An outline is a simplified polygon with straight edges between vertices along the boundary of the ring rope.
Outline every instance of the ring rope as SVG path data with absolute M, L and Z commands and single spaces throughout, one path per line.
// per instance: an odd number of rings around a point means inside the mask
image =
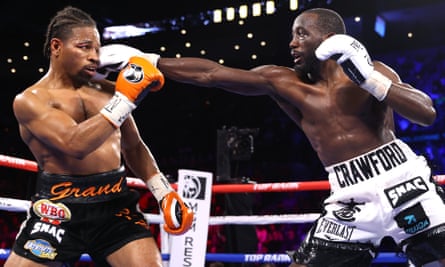
M 320 215 L 319 213 L 309 213 L 307 214 L 293 214 L 271 215 L 261 215 L 239 216 L 211 216 L 209 220 L 209 225 L 225 225 L 229 224 L 244 225 L 257 225 L 280 224 L 307 223 L 315 221 Z M 8 198 L 0 197 L 0 210 L 4 210 L 14 212 L 26 212 L 30 207 L 31 203 L 30 201 Z M 162 216 L 158 214 L 145 213 L 144 216 L 151 224 L 161 224 L 165 221 Z
M 232 185 L 228 184 L 218 184 L 212 186 L 212 193 L 237 193 L 282 192 L 307 191 L 326 190 L 330 189 L 329 181 L 323 180 L 319 181 L 294 182 L 272 183 L 263 183 L 241 184 Z M 37 172 L 38 168 L 36 162 L 24 159 L 2 155 L 0 153 L 0 166 L 3 166 Z M 146 185 L 140 178 L 127 177 L 127 184 L 132 187 L 140 189 L 147 189 Z M 433 177 L 436 182 L 441 185 L 445 184 L 445 175 L 435 175 Z M 173 189 L 177 189 L 177 184 L 172 184 Z
M 279 183 L 273 183 L 230 185 L 213 185 L 212 192 L 217 193 L 240 193 L 263 192 L 301 191 L 320 190 L 326 190 L 330 189 L 329 181 L 322 181 Z M 319 214 L 299 214 L 249 216 L 218 216 L 210 217 L 209 225 L 226 224 L 255 224 L 294 223 L 300 223 L 311 222 L 318 218 Z M 206 261 L 239 262 L 255 262 L 259 263 L 274 262 L 282 262 L 289 263 L 290 260 L 287 254 L 236 254 L 214 253 L 206 253 Z M 0 155 L 0 166 L 4 166 L 8 167 L 36 172 L 38 169 L 37 163 L 33 161 L 4 155 Z M 0 210 L 4 210 L 16 212 L 27 211 L 31 203 L 30 201 L 7 198 L 0 197 Z M 373 262 L 378 263 L 406 263 L 407 259 L 403 254 L 393 253 L 379 253 Z M 127 177 L 127 183 L 134 188 L 147 189 L 146 185 L 142 180 L 137 178 Z M 150 222 L 159 224 L 163 222 L 161 215 L 157 214 L 143 214 Z M 10 253 L 10 249 L 0 249 L 0 259 L 6 259 Z M 440 184 L 445 184 L 445 175 L 437 175 L 432 177 Z M 92 261 L 88 254 L 83 254 L 80 261 Z M 163 260 L 169 260 L 169 254 L 162 254 Z M 171 185 L 176 189 L 176 184 Z
M 237 253 L 233 254 L 223 253 L 206 253 L 206 261 L 217 261 L 235 263 L 268 263 L 272 262 L 277 263 L 290 263 L 289 255 L 285 254 L 245 254 Z M 383 252 L 378 254 L 376 258 L 373 261 L 373 263 L 407 263 L 407 257 L 397 253 Z M 11 251 L 10 249 L 0 249 L 0 260 L 5 260 L 9 255 Z M 84 262 L 89 262 L 92 260 L 88 254 L 82 254 L 79 261 Z M 170 254 L 161 254 L 164 261 L 168 261 L 170 257 Z

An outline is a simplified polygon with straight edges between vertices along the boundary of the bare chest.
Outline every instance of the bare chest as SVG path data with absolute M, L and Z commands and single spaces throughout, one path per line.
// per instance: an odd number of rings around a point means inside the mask
M 341 120 L 345 117 L 352 118 L 359 118 L 368 115 L 372 101 L 362 89 L 354 86 L 350 86 L 346 85 L 341 85 L 313 90 L 312 93 L 307 95 L 301 106 L 301 110 L 305 118 L 309 120 L 325 121 L 328 120 Z
M 94 92 L 92 93 L 79 90 L 75 91 L 71 90 L 53 90 L 49 92 L 51 96 L 49 101 L 49 105 L 67 114 L 72 118 L 78 123 L 79 123 L 95 115 L 99 112 L 100 108 L 104 106 L 106 101 L 108 101 L 108 97 L 102 94 Z

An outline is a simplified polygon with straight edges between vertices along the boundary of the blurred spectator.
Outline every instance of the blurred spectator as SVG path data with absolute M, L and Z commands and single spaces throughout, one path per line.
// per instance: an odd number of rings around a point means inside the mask
M 221 262 L 213 262 L 209 264 L 208 267 L 224 267 L 224 264 Z
M 269 237 L 268 238 L 268 233 L 267 226 L 263 225 L 258 225 L 256 228 L 258 243 L 257 253 L 266 253 L 270 252 L 268 250 L 267 244 Z

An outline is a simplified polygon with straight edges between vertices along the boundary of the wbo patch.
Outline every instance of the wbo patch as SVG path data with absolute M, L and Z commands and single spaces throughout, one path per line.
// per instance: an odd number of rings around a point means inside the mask
M 430 226 L 430 220 L 426 215 L 424 210 L 421 204 L 417 202 L 417 204 L 409 208 L 402 211 L 394 218 L 396 221 L 398 226 L 403 229 L 408 234 L 414 234 L 419 232 L 425 229 Z
M 57 223 L 69 221 L 71 220 L 71 212 L 68 207 L 61 203 L 55 203 L 47 199 L 40 199 L 33 204 L 33 210 L 36 214 L 38 216 L 46 221 L 57 224 Z

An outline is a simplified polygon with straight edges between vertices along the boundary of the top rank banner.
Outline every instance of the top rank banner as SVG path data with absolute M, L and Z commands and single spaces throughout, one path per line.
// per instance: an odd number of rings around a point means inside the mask
M 193 224 L 190 230 L 182 235 L 175 236 L 171 235 L 171 245 L 169 267 L 188 267 L 205 266 L 205 261 L 208 233 L 208 229 L 210 213 L 212 181 L 213 173 L 182 169 L 178 171 L 178 193 L 186 204 L 192 209 L 195 214 Z

